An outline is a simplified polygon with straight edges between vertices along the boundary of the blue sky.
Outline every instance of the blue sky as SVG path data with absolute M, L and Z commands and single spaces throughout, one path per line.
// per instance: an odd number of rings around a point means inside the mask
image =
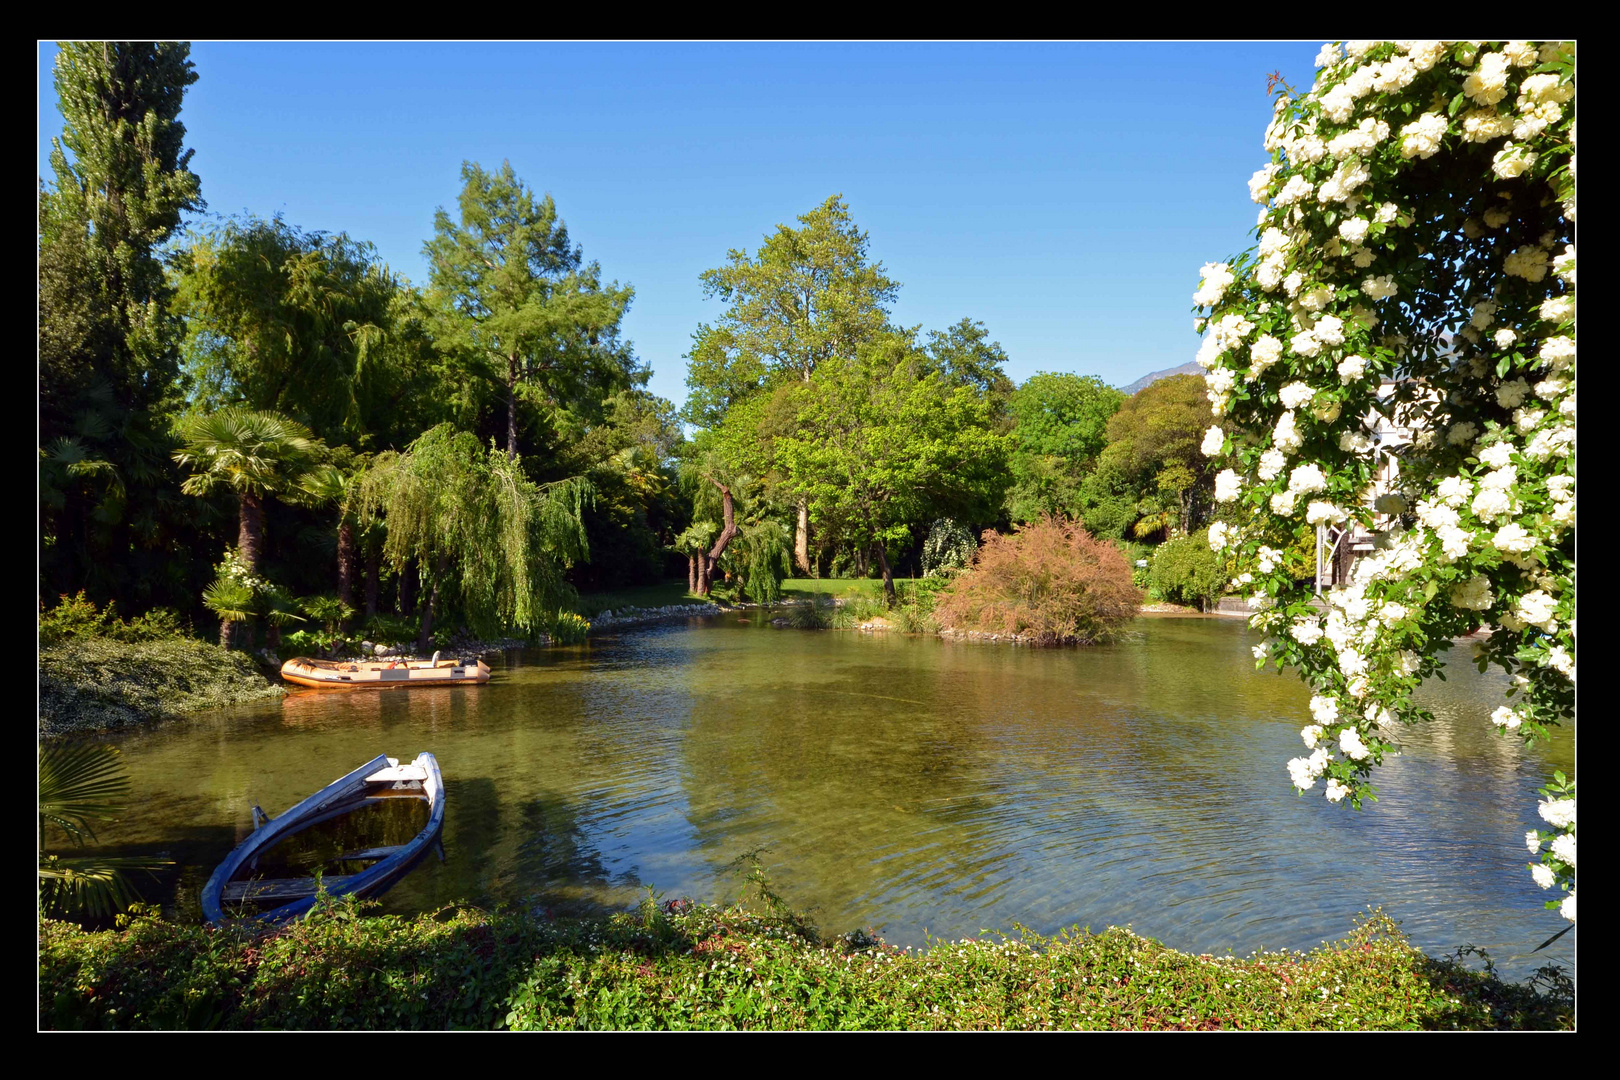
M 893 314 L 898 323 L 939 329 L 967 315 L 983 321 L 1010 356 L 1009 374 L 1019 381 L 1040 370 L 1096 374 L 1117 385 L 1190 360 L 1198 347 L 1189 311 L 1200 265 L 1247 247 L 1257 208 L 1247 199 L 1246 178 L 1266 160 L 1260 141 L 1270 112 L 1265 76 L 1276 69 L 1295 85 L 1310 83 L 1318 42 L 1260 44 L 360 44 L 194 43 L 192 54 L 200 79 L 187 92 L 182 118 L 210 214 L 282 213 L 290 223 L 371 240 L 394 270 L 425 283 L 422 249 L 437 206 L 454 207 L 462 160 L 511 164 L 529 185 L 553 195 L 573 237 L 611 278 L 637 288 L 625 331 L 653 372 L 651 390 L 682 402 L 689 335 L 721 307 L 703 299 L 698 274 L 835 193 L 844 194 L 876 257 L 903 286 Z M 47 179 L 50 139 L 61 131 L 51 73 L 55 45 L 39 44 L 38 169 Z

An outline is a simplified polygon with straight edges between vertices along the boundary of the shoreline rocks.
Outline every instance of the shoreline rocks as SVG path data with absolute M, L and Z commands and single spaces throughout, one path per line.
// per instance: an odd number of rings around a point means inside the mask
M 712 616 L 722 614 L 726 609 L 712 602 L 662 606 L 657 608 L 645 608 L 627 607 L 616 610 L 610 609 L 602 612 L 589 620 L 592 633 L 602 630 L 677 618 Z

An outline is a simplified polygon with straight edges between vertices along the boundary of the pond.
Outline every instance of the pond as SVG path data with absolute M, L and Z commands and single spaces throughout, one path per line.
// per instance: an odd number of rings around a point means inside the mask
M 119 738 L 135 785 L 131 811 L 99 834 L 114 851 L 166 851 L 178 866 L 142 890 L 181 918 L 198 918 L 198 894 L 211 869 L 250 829 L 253 803 L 275 814 L 378 752 L 407 760 L 425 749 L 438 756 L 447 782 L 446 863 L 431 859 L 384 898 L 382 910 L 408 914 L 460 899 L 486 904 L 516 901 L 560 915 L 631 906 L 651 887 L 667 897 L 730 898 L 742 888 L 734 864 L 755 849 L 778 891 L 828 933 L 870 926 L 898 945 L 979 935 L 981 930 L 1126 925 L 1182 950 L 1213 953 L 1308 947 L 1343 935 L 1367 905 L 1382 905 L 1422 947 L 1437 955 L 1468 943 L 1486 947 L 1512 978 L 1552 959 L 1573 966 L 1573 933 L 1533 957 L 1529 951 L 1564 925 L 1527 874 L 1523 833 L 1537 826 L 1535 790 L 1554 767 L 1573 773 L 1573 731 L 1532 748 L 1498 736 L 1488 720 L 1506 679 L 1473 671 L 1466 644 L 1453 649 L 1450 680 L 1423 688 L 1436 723 L 1402 731 L 1403 751 L 1374 774 L 1379 798 L 1359 812 L 1290 789 L 1284 761 L 1300 754 L 1309 694 L 1293 674 L 1255 673 L 1250 648 L 1260 638 L 1238 618 L 1142 617 L 1119 644 L 1087 649 L 1037 650 L 891 634 L 773 629 L 759 610 L 626 631 L 577 648 L 507 654 L 487 686 L 292 695 L 279 704 L 211 713 Z

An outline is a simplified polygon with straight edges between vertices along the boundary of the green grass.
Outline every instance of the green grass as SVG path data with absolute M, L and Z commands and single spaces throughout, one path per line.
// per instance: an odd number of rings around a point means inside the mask
M 863 597 L 876 598 L 882 595 L 882 579 L 802 579 L 788 578 L 782 584 L 784 597 L 792 599 L 807 599 L 823 597 L 844 598 Z M 914 580 L 908 578 L 894 578 L 897 591 Z
M 1346 937 L 1306 953 L 1264 953 L 1242 958 L 1187 955 L 1123 929 L 936 943 L 925 952 L 895 948 L 862 931 L 826 939 L 766 894 L 764 909 L 646 900 L 640 911 L 587 920 L 553 921 L 455 906 L 413 918 L 362 916 L 346 901 L 279 930 L 210 929 L 138 916 L 118 931 L 87 932 L 67 922 L 39 923 L 41 1028 L 624 1029 L 1553 1029 L 1572 1026 L 1573 997 L 1568 979 L 1544 976 L 1538 986 L 1513 984 L 1413 949 L 1388 918 L 1374 912 Z
M 682 579 L 652 585 L 600 592 L 581 594 L 574 609 L 589 619 L 606 610 L 618 611 L 626 607 L 647 608 L 706 602 L 707 598 L 688 593 L 686 580 Z

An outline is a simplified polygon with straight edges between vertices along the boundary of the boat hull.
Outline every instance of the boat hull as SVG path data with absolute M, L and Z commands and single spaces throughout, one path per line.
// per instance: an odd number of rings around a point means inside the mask
M 248 921 L 275 923 L 305 915 L 318 901 L 310 879 L 286 879 L 275 882 L 234 881 L 245 865 L 250 866 L 259 854 L 306 829 L 389 797 L 424 798 L 430 805 L 429 822 L 408 843 L 398 846 L 362 873 L 329 879 L 324 883 L 327 896 L 374 896 L 386 891 L 417 866 L 441 838 L 445 811 L 444 786 L 438 763 L 431 753 L 422 753 L 409 765 L 403 767 L 382 755 L 334 782 L 275 818 L 263 821 L 215 870 L 202 891 L 203 914 L 209 923 L 229 922 L 223 906 L 234 899 L 269 904 L 290 888 L 301 894 L 277 906 L 245 916 Z
M 368 661 L 341 664 L 299 657 L 283 663 L 281 675 L 284 680 L 295 685 L 315 689 L 389 689 L 403 687 L 477 685 L 490 681 L 490 668 L 479 659 L 469 664 L 453 661 Z

